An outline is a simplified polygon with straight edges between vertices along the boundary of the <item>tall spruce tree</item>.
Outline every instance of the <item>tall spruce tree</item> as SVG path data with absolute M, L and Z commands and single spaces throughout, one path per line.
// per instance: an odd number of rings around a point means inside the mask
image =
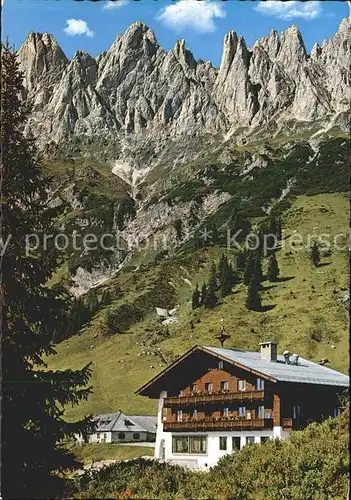
M 251 250 L 247 258 L 243 279 L 243 281 L 245 285 L 249 285 L 251 279 L 253 275 L 255 266 L 255 256 L 254 254 Z
M 254 263 L 254 267 L 252 277 L 258 285 L 263 281 L 262 261 L 260 252 L 257 252 L 255 258 Z
M 223 297 L 227 296 L 231 292 L 233 287 L 235 283 L 235 275 L 232 266 L 228 261 L 228 258 L 223 254 L 222 254 L 219 265 L 219 271 L 218 275 L 219 285 L 220 290 Z
M 217 291 L 218 284 L 217 281 L 217 271 L 215 263 L 213 263 L 211 268 L 211 272 L 206 295 L 204 299 L 203 304 L 205 308 L 212 308 L 216 306 L 218 302 Z
M 2 312 L 2 354 L 1 487 L 2 497 L 16 499 L 27 498 L 55 498 L 64 494 L 64 481 L 56 474 L 65 470 L 72 470 L 79 465 L 73 456 L 61 445 L 63 440 L 77 433 L 85 433 L 89 426 L 89 418 L 70 423 L 64 421 L 64 406 L 77 404 L 92 391 L 87 385 L 91 374 L 89 364 L 80 370 L 46 371 L 43 356 L 54 354 L 54 349 L 50 343 L 55 324 L 59 322 L 64 304 L 45 284 L 57 266 L 59 257 L 53 245 L 46 251 L 39 247 L 31 253 L 25 251 L 26 235 L 35 234 L 42 243 L 44 235 L 55 234 L 52 210 L 48 208 L 47 182 L 37 161 L 34 146 L 23 136 L 23 128 L 27 115 L 21 96 L 23 76 L 20 72 L 16 56 L 6 43 L 1 52 L 1 88 L 1 139 L 2 161 L 1 168 L 2 190 L 2 220 L 1 235 L 3 243 L 1 269 L 2 273 L 1 290 Z
M 207 284 L 204 282 L 201 288 L 201 294 L 200 305 L 203 306 L 204 306 L 205 299 L 207 294 Z
M 251 278 L 248 288 L 248 292 L 246 300 L 246 307 L 250 310 L 256 311 L 260 311 L 262 308 L 261 299 L 259 293 L 259 286 L 254 277 Z
M 239 270 L 243 270 L 245 269 L 246 261 L 246 252 L 242 251 L 240 251 L 237 256 L 236 259 L 236 268 Z
M 280 273 L 278 263 L 275 254 L 272 254 L 269 260 L 267 274 L 267 279 L 272 282 L 276 281 Z
M 192 299 L 192 309 L 194 310 L 200 307 L 201 303 L 201 297 L 200 292 L 198 286 L 198 284 L 197 283 L 194 292 L 193 290 Z

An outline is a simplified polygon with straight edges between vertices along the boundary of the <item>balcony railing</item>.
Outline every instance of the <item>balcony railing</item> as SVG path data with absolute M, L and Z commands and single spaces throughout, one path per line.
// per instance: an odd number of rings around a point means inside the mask
M 177 422 L 167 421 L 163 422 L 164 431 L 204 431 L 239 430 L 271 429 L 273 426 L 273 419 L 236 419 L 230 420 L 224 419 L 220 420 L 214 419 L 209 420 L 176 421 Z
M 305 419 L 297 418 L 296 419 L 292 418 L 282 418 L 281 421 L 281 426 L 286 430 L 296 430 L 301 429 L 307 425 L 310 422 Z M 309 421 L 312 422 L 313 420 Z
M 220 403 L 241 402 L 264 400 L 269 395 L 263 390 L 259 391 L 248 391 L 232 392 L 216 394 L 195 395 L 171 397 L 164 398 L 164 407 L 179 407 L 191 405 L 212 404 Z

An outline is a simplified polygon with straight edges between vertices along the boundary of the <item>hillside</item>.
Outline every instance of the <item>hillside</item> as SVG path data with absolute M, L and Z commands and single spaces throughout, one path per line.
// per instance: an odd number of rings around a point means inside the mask
M 226 330 L 232 335 L 226 345 L 255 350 L 260 341 L 269 338 L 279 341 L 281 353 L 285 348 L 316 361 L 326 356 L 331 362 L 331 367 L 347 372 L 348 363 L 348 329 L 347 310 L 341 300 L 347 293 L 348 273 L 348 260 L 347 251 L 334 251 L 322 260 L 322 265 L 318 268 L 312 267 L 308 250 L 292 251 L 287 243 L 277 254 L 282 279 L 277 284 L 265 282 L 262 296 L 264 305 L 273 305 L 273 309 L 263 312 L 251 312 L 245 308 L 246 288 L 242 283 L 236 286 L 233 293 L 224 299 L 220 305 L 211 310 L 198 309 L 193 313 L 190 299 L 195 284 L 207 280 L 211 261 L 218 258 L 225 249 L 218 247 L 210 247 L 157 264 L 144 265 L 136 274 L 132 265 L 122 270 L 116 277 L 103 285 L 112 289 L 118 286 L 122 292 L 122 302 L 132 304 L 148 290 L 152 290 L 150 310 L 141 321 L 131 320 L 132 324 L 121 333 L 106 335 L 105 326 L 105 307 L 97 312 L 90 323 L 78 334 L 57 345 L 57 355 L 49 359 L 49 368 L 80 367 L 91 360 L 93 371 L 92 384 L 95 390 L 87 402 L 76 408 L 66 410 L 70 419 L 85 414 L 116 410 L 122 408 L 125 412 L 148 413 L 156 411 L 156 402 L 135 396 L 134 391 L 165 366 L 160 357 L 141 353 L 161 351 L 168 362 L 195 344 L 215 344 L 214 335 L 219 332 L 220 319 L 224 317 Z M 348 216 L 348 199 L 346 194 L 334 193 L 311 196 L 297 196 L 283 216 L 283 227 L 289 237 L 297 231 L 305 238 L 318 228 L 318 233 L 329 233 L 333 235 L 347 232 Z M 171 305 L 179 305 L 179 325 L 170 325 L 168 334 L 157 324 L 154 309 L 157 305 L 164 306 L 162 286 L 165 276 L 175 284 L 175 296 Z M 189 327 L 192 319 L 195 326 L 194 331 Z

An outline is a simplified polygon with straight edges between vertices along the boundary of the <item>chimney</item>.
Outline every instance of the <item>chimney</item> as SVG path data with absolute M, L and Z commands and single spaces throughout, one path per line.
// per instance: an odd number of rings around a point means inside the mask
M 283 355 L 285 360 L 285 364 L 290 364 L 290 352 L 288 350 L 284 350 Z
M 261 342 L 260 345 L 260 349 L 261 359 L 264 359 L 268 361 L 275 362 L 277 361 L 277 342 L 273 341 L 268 341 L 266 342 Z
M 290 364 L 297 365 L 299 364 L 299 355 L 294 353 L 293 353 L 290 359 Z

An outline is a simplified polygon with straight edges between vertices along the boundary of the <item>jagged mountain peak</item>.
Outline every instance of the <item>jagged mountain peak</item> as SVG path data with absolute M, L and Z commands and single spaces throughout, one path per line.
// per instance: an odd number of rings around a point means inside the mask
M 234 31 L 230 31 L 224 36 L 222 57 L 219 69 L 195 59 L 184 40 L 178 40 L 168 52 L 160 47 L 153 31 L 142 21 L 135 22 L 123 33 L 119 35 L 108 50 L 94 59 L 88 53 L 77 52 L 70 64 L 54 37 L 48 34 L 30 33 L 19 52 L 19 58 L 25 77 L 29 100 L 34 107 L 30 125 L 33 134 L 45 143 L 51 140 L 57 141 L 74 134 L 129 133 L 153 136 L 161 134 L 176 135 L 197 135 L 231 131 L 241 127 L 259 126 L 272 120 L 276 122 L 316 120 L 332 120 L 347 110 L 347 99 L 350 74 L 348 63 L 350 48 L 347 37 L 350 26 L 349 19 L 341 21 L 339 31 L 320 47 L 316 44 L 310 56 L 307 55 L 303 39 L 296 24 L 279 34 L 274 29 L 268 35 L 256 41 L 251 50 L 247 48 L 245 40 Z

